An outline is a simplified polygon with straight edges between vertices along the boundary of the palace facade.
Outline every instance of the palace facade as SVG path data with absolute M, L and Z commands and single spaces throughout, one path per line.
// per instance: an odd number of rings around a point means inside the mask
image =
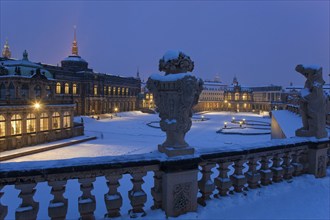
M 95 72 L 88 67 L 88 62 L 78 55 L 78 48 L 76 38 L 76 34 L 74 34 L 74 38 L 71 55 L 61 61 L 61 66 L 52 65 L 32 62 L 28 59 L 28 52 L 24 51 L 22 59 L 12 59 L 9 47 L 8 42 L 4 46 L 0 60 L 0 151 L 8 150 L 71 137 L 83 134 L 83 124 L 79 123 L 74 123 L 73 118 L 78 115 L 91 115 L 135 110 L 137 107 L 137 97 L 140 92 L 140 79 L 132 77 L 124 77 L 108 74 Z

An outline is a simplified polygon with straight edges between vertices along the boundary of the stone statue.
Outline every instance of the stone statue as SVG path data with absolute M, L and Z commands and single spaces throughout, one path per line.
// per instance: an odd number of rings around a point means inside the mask
M 322 67 L 312 66 L 297 65 L 295 70 L 307 78 L 306 79 L 304 89 L 301 90 L 300 105 L 300 112 L 302 119 L 303 127 L 297 130 L 296 131 L 296 136 L 300 136 L 307 137 L 314 136 L 317 138 L 324 138 L 328 136 L 325 126 L 326 126 L 326 99 L 323 92 L 323 86 L 325 82 L 322 77 Z
M 168 51 L 159 62 L 159 69 L 166 72 L 165 77 L 155 73 L 148 79 L 147 84 L 148 90 L 153 93 L 155 102 L 159 110 L 160 124 L 162 131 L 166 132 L 166 139 L 164 143 L 158 146 L 159 151 L 165 153 L 169 156 L 174 156 L 190 154 L 194 154 L 194 149 L 187 144 L 184 139 L 186 134 L 190 129 L 192 124 L 191 120 L 192 114 L 192 107 L 198 103 L 199 96 L 203 87 L 203 81 L 188 73 L 192 71 L 194 67 L 194 65 L 190 58 L 190 57 L 179 51 Z

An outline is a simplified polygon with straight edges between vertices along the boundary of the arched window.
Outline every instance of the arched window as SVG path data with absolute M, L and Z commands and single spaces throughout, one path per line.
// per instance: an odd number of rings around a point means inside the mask
M 125 94 L 125 88 L 122 88 L 122 90 L 121 95 L 124 96 Z
M 63 120 L 64 128 L 72 127 L 71 126 L 71 116 L 69 112 L 65 112 L 64 115 L 63 119 L 64 121 Z
M 244 93 L 242 97 L 243 100 L 247 100 L 247 93 Z
M 40 118 L 40 131 L 44 131 L 49 129 L 48 122 L 48 117 L 47 113 L 41 113 Z
M 108 95 L 111 95 L 111 86 L 109 86 L 108 89 Z
M 59 94 L 61 93 L 61 83 L 57 82 L 59 83 L 56 83 L 56 93 Z
M 27 122 L 26 120 L 27 126 L 27 133 L 32 133 L 36 131 L 36 119 L 35 114 L 29 113 L 27 116 Z
M 116 95 L 116 87 L 113 87 L 113 95 Z
M 66 83 L 65 82 L 64 89 L 65 94 L 69 94 L 69 85 L 70 84 Z
M 21 90 L 21 94 L 23 99 L 29 99 L 29 88 L 28 84 L 23 84 Z
M 238 101 L 239 99 L 239 93 L 235 93 L 235 100 Z
M 121 95 L 121 92 L 120 94 L 121 90 L 119 86 L 117 90 L 117 95 Z
M 59 129 L 60 127 L 60 114 L 58 112 L 54 112 L 52 115 L 52 128 L 55 129 Z
M 146 95 L 146 99 L 149 99 L 149 94 L 147 93 Z
M 15 135 L 23 133 L 22 132 L 22 119 L 20 115 L 18 114 L 14 114 L 11 118 L 11 135 Z
M 36 85 L 34 89 L 35 93 L 35 97 L 37 98 L 41 98 L 41 88 L 38 84 L 37 87 Z
M 0 137 L 5 136 L 6 126 L 6 124 L 4 116 L 0 115 Z
M 10 99 L 15 99 L 16 97 L 15 87 L 13 83 L 10 83 L 9 90 Z
M 73 88 L 72 92 L 73 94 L 77 94 L 77 85 L 75 84 L 73 84 L 72 90 Z
M 150 94 L 150 100 L 153 100 L 153 94 Z
M 2 99 L 2 100 L 6 98 L 5 95 L 6 97 L 6 91 L 4 83 L 1 83 L 0 86 L 0 99 Z
M 98 93 L 98 86 L 96 85 L 94 85 L 94 95 L 97 95 Z

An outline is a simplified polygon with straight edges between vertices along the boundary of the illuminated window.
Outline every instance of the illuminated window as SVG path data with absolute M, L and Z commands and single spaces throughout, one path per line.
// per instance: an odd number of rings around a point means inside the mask
M 40 116 L 40 131 L 44 131 L 49 129 L 48 122 L 48 117 L 47 113 L 42 113 Z
M 64 89 L 65 93 L 65 94 L 69 94 L 69 84 L 67 83 L 65 83 L 65 91 Z
M 121 91 L 120 87 L 118 87 L 117 94 L 117 95 L 121 95 L 120 91 Z
M 94 85 L 94 95 L 97 95 L 98 93 L 98 86 L 96 85 Z
M 116 87 L 113 87 L 113 95 L 116 95 Z
M 22 132 L 22 119 L 20 115 L 16 114 L 11 117 L 11 135 L 15 135 L 23 133 Z
M 27 116 L 27 133 L 32 133 L 36 131 L 36 119 L 35 114 L 29 113 Z
M 55 129 L 59 129 L 60 127 L 60 114 L 58 112 L 54 112 L 52 115 L 52 128 Z
M 149 99 L 149 94 L 146 94 L 146 99 Z
M 71 126 L 71 116 L 69 112 L 65 112 L 64 115 L 63 120 L 64 128 L 67 128 Z
M 239 93 L 235 93 L 235 99 L 236 101 L 239 100 Z
M 59 94 L 61 93 L 61 84 L 60 83 L 56 83 L 56 93 Z
M 247 94 L 245 92 L 242 97 L 243 100 L 247 100 Z
M 108 90 L 108 95 L 111 95 L 111 87 L 109 85 Z
M 153 100 L 153 94 L 150 94 L 150 99 Z
M 104 86 L 104 95 L 106 95 L 107 91 L 107 86 Z
M 73 88 L 72 92 L 73 94 L 77 94 L 77 85 L 75 84 L 73 84 Z
M 122 92 L 121 95 L 125 95 L 125 88 L 122 88 Z
M 127 97 L 129 93 L 129 89 L 127 88 L 126 88 L 126 95 Z
M 227 99 L 230 100 L 232 99 L 231 92 L 230 94 L 229 92 L 228 97 Z
M 0 137 L 5 136 L 6 125 L 4 116 L 0 115 Z

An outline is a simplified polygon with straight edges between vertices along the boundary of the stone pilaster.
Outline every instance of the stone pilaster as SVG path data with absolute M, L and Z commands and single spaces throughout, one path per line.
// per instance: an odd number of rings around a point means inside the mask
M 327 143 L 315 143 L 309 145 L 308 153 L 309 167 L 308 173 L 313 174 L 317 178 L 321 178 L 326 176 L 327 156 L 328 158 L 327 152 L 329 147 Z

